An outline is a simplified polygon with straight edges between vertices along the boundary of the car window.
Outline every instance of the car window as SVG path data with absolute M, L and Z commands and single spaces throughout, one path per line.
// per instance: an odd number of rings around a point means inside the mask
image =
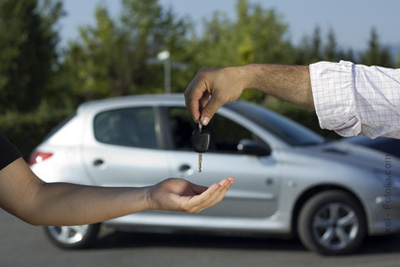
M 209 150 L 211 152 L 234 153 L 239 153 L 237 146 L 241 140 L 253 140 L 259 143 L 262 141 L 250 131 L 235 122 L 220 115 L 216 114 L 206 128 L 210 130 L 212 134 Z M 180 150 L 193 150 L 191 140 L 192 132 L 195 130 L 196 126 L 191 117 L 185 108 L 176 107 L 170 108 L 169 117 L 175 149 Z
M 237 101 L 234 103 L 226 104 L 225 106 L 257 124 L 287 143 L 294 146 L 298 146 L 317 145 L 325 142 L 324 138 L 313 132 L 307 128 L 281 115 L 254 104 L 242 101 Z
M 196 126 L 187 110 L 184 108 L 178 107 L 174 107 L 169 109 L 169 121 L 171 129 L 172 137 L 175 149 L 180 150 L 193 150 L 192 145 L 191 139 L 192 133 L 195 129 Z
M 140 108 L 135 108 L 112 110 L 103 112 L 97 115 L 94 120 L 94 131 L 96 140 L 103 143 L 123 146 L 145 148 L 158 148 L 156 131 L 155 114 L 155 109 L 151 107 L 138 107 Z

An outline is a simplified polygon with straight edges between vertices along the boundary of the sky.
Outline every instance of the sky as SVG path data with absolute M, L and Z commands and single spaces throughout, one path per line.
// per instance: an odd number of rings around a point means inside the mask
M 394 0 L 268 0 L 249 0 L 249 3 L 259 3 L 266 9 L 274 8 L 281 17 L 283 22 L 289 26 L 288 35 L 293 44 L 297 44 L 306 34 L 311 37 L 316 26 L 320 26 L 322 39 L 325 40 L 329 29 L 333 29 L 339 46 L 344 49 L 350 48 L 356 51 L 366 50 L 372 27 L 376 28 L 381 45 L 400 46 L 400 30 L 395 30 L 400 23 L 400 0 Z M 120 13 L 120 0 L 64 0 L 64 8 L 67 14 L 60 22 L 61 36 L 61 46 L 66 46 L 68 40 L 75 40 L 78 36 L 78 26 L 94 24 L 94 13 L 96 6 L 100 3 L 106 4 L 112 17 L 117 18 Z M 197 25 L 201 25 L 203 20 L 210 18 L 211 14 L 217 10 L 224 11 L 230 18 L 235 19 L 235 7 L 238 0 L 158 0 L 162 6 L 171 7 L 175 14 L 180 17 L 190 15 Z

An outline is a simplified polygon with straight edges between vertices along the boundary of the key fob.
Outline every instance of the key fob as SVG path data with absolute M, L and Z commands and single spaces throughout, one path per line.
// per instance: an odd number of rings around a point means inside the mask
M 193 131 L 192 136 L 192 144 L 195 151 L 199 153 L 203 153 L 207 151 L 208 151 L 211 137 L 211 133 L 207 129 L 203 129 L 201 132 L 198 130 Z

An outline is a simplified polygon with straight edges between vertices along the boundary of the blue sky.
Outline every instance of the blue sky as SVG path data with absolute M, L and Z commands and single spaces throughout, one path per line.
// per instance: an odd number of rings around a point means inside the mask
M 397 28 L 400 23 L 400 0 L 394 0 L 271 0 L 249 0 L 250 3 L 261 3 L 264 8 L 274 8 L 282 17 L 284 22 L 289 25 L 289 36 L 295 45 L 305 35 L 311 35 L 316 25 L 320 25 L 322 37 L 326 36 L 328 29 L 332 28 L 336 35 L 338 44 L 343 48 L 351 48 L 355 50 L 361 50 L 366 48 L 372 26 L 376 28 L 381 42 L 386 45 L 400 45 L 400 32 Z M 61 45 L 65 46 L 68 39 L 75 39 L 78 35 L 78 26 L 94 24 L 94 12 L 97 4 L 104 3 L 109 9 L 112 16 L 117 17 L 120 11 L 120 0 L 64 0 L 64 7 L 68 15 L 60 20 L 61 36 Z M 224 10 L 230 17 L 235 18 L 235 10 L 236 0 L 158 0 L 161 5 L 171 7 L 178 16 L 189 15 L 200 26 L 203 18 L 207 18 L 216 10 Z

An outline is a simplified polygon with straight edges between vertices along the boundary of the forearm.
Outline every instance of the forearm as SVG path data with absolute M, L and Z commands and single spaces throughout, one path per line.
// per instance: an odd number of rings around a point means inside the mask
M 26 208 L 26 212 L 23 212 L 22 219 L 34 225 L 76 225 L 100 222 L 132 213 L 146 210 L 150 208 L 146 188 L 108 188 L 84 186 L 61 183 L 52 183 L 48 184 L 44 183 L 40 188 L 32 201 L 32 205 Z
M 223 179 L 220 183 L 216 183 L 208 187 L 196 185 L 182 179 L 167 179 L 155 185 L 138 188 L 121 188 L 86 186 L 64 183 L 45 183 L 30 170 L 23 159 L 19 158 L 0 171 L 0 207 L 30 224 L 39 225 L 75 225 L 96 223 L 125 215 L 150 209 L 156 209 L 197 213 L 220 202 L 234 181 L 234 178 Z
M 0 206 L 12 214 L 31 224 L 38 225 L 75 225 L 93 223 L 102 221 L 151 208 L 148 197 L 148 188 L 109 188 L 85 186 L 65 183 L 45 183 L 34 174 L 26 164 L 24 160 L 20 158 L 5 168 L 0 173 Z
M 267 64 L 252 64 L 241 67 L 244 70 L 242 74 L 246 82 L 243 89 L 256 89 L 265 93 L 302 106 L 314 109 L 313 99 L 311 87 L 309 68 L 308 66 L 282 65 Z

